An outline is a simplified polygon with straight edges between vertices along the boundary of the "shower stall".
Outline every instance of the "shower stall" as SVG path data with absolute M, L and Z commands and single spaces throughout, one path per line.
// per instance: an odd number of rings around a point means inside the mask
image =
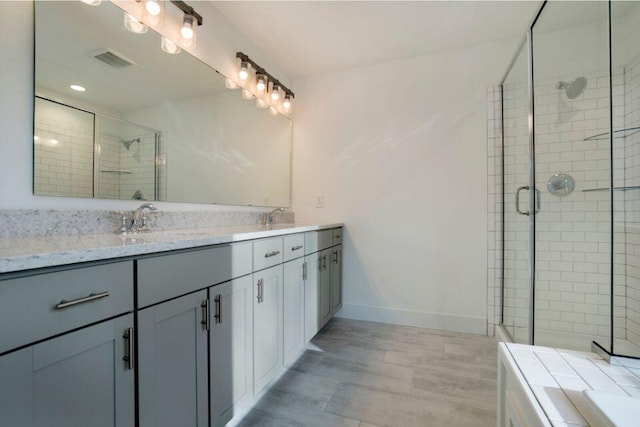
M 496 150 L 489 173 L 496 191 L 490 214 L 495 216 L 495 292 L 494 301 L 498 327 L 515 342 L 583 350 L 598 348 L 610 354 L 640 357 L 640 42 L 640 2 L 542 2 L 499 87 L 495 89 L 491 119 Z

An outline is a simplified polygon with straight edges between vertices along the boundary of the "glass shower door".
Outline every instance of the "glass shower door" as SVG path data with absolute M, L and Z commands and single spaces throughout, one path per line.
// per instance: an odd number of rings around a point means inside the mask
M 503 266 L 502 299 L 502 326 L 515 343 L 529 343 L 531 339 L 531 273 L 530 228 L 531 224 L 529 187 L 531 174 L 530 163 L 530 139 L 528 67 L 528 44 L 524 43 L 502 84 L 502 92 L 503 178 Z
M 610 85 L 608 22 L 608 2 L 549 2 L 545 6 L 532 28 L 534 117 L 535 183 L 541 194 L 540 211 L 535 214 L 535 301 L 534 344 L 589 351 L 593 340 L 610 352 L 611 348 L 611 233 Z

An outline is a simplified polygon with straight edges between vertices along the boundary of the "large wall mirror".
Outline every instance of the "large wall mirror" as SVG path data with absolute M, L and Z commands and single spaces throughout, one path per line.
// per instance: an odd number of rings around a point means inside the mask
M 169 54 L 160 49 L 160 35 L 151 29 L 142 35 L 125 30 L 123 10 L 105 0 L 98 6 L 89 6 L 82 2 L 35 2 L 34 194 L 49 196 L 85 197 L 262 206 L 290 206 L 291 120 L 256 108 L 254 102 L 243 100 L 238 92 L 226 89 L 223 76 L 184 50 L 178 54 Z

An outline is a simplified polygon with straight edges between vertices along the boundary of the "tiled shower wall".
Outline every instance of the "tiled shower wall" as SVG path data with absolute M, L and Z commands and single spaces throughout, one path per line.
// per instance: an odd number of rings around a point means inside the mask
M 640 129 L 632 129 L 640 126 L 640 59 L 630 64 L 625 70 L 624 77 L 624 127 L 627 131 L 614 134 L 616 141 L 624 141 L 624 149 L 621 156 L 616 157 L 616 171 L 620 171 L 616 176 L 616 185 L 620 184 L 629 190 L 615 192 L 616 204 L 622 203 L 624 207 L 621 216 L 616 216 L 616 228 L 624 231 L 624 239 L 621 243 L 626 244 L 623 251 L 624 259 L 624 268 L 615 272 L 626 277 L 626 339 L 636 347 L 640 347 L 640 189 L 634 188 L 640 185 Z M 640 356 L 636 351 L 635 356 Z
M 560 344 L 570 337 L 584 335 L 587 345 L 595 337 L 609 337 L 610 208 L 608 191 L 582 191 L 608 187 L 609 171 L 609 153 L 608 140 L 583 141 L 597 133 L 605 133 L 609 127 L 608 108 L 608 76 L 592 74 L 587 76 L 589 83 L 583 94 L 574 100 L 569 100 L 564 93 L 556 88 L 557 81 L 537 82 L 535 89 L 536 97 L 536 183 L 541 192 L 541 210 L 536 217 L 536 305 L 535 320 L 537 343 Z M 505 291 L 505 309 L 516 339 L 526 340 L 529 326 L 528 225 L 526 217 L 517 217 L 507 204 L 506 270 L 508 285 Z M 525 82 L 518 85 L 504 87 L 505 113 L 505 146 L 507 161 L 504 180 L 508 189 L 505 203 L 514 203 L 513 194 L 517 186 L 528 184 L 529 163 L 527 145 L 515 145 L 513 135 L 527 134 L 525 118 L 528 105 Z M 571 195 L 560 197 L 552 196 L 546 189 L 546 180 L 555 173 L 567 173 L 576 180 L 576 188 Z M 493 170 L 497 177 L 500 173 L 500 138 L 495 138 L 490 142 L 497 166 Z M 501 189 L 498 185 L 493 191 L 495 198 L 500 197 Z M 498 258 L 492 263 L 500 268 L 499 259 L 501 254 L 497 252 Z M 494 280 L 494 295 L 499 287 L 499 282 Z M 493 215 L 494 221 L 500 221 L 500 215 Z M 501 224 L 497 223 L 494 227 L 498 232 Z M 499 102 L 492 107 L 500 109 Z M 499 306 L 493 312 L 499 314 Z M 501 212 L 496 205 L 495 212 Z
M 558 81 L 537 81 L 535 86 L 536 182 L 541 192 L 541 209 L 536 218 L 536 302 L 535 324 L 538 344 L 561 345 L 565 343 L 587 349 L 593 339 L 606 345 L 610 340 L 611 260 L 610 144 L 608 133 L 610 125 L 609 108 L 609 73 L 585 74 L 588 84 L 582 95 L 571 101 L 563 91 L 556 88 Z M 575 179 L 576 185 L 572 194 L 561 197 L 553 196 L 546 188 L 547 181 L 554 173 L 567 173 Z M 623 87 L 622 73 L 615 73 L 613 77 L 614 105 L 621 105 L 623 101 L 620 91 Z M 624 308 L 624 298 L 617 298 L 613 304 Z M 614 290 L 619 295 L 624 289 L 624 283 Z M 561 75 L 561 80 L 570 81 L 575 77 Z M 614 118 L 615 127 L 621 126 L 620 117 Z M 615 314 L 624 316 L 620 309 Z
M 607 343 L 610 334 L 609 315 L 610 239 L 609 136 L 592 137 L 609 130 L 609 101 L 608 74 L 587 74 L 589 83 L 583 94 L 572 101 L 555 87 L 558 81 L 536 82 L 536 182 L 542 193 L 542 208 L 537 217 L 536 256 L 536 328 L 537 342 L 555 345 L 584 346 L 584 341 L 599 337 Z M 640 190 L 615 191 L 614 282 L 614 333 L 616 338 L 640 344 L 640 254 Z M 488 315 L 490 333 L 501 321 L 501 301 L 502 151 L 500 88 L 488 88 L 488 204 L 489 208 Z M 528 229 L 510 218 L 507 208 L 508 233 L 506 274 L 511 285 L 505 292 L 505 311 L 519 339 L 525 340 L 528 324 Z M 613 83 L 614 129 L 640 126 L 640 71 L 637 63 L 614 72 Z M 640 134 L 625 132 L 626 138 L 614 138 L 614 175 L 616 188 L 640 185 Z M 517 86 L 505 87 L 505 150 L 514 150 L 512 136 L 523 131 L 516 117 L 524 117 L 528 108 L 525 82 Z M 528 184 L 528 153 L 505 151 L 514 164 L 504 171 L 508 189 L 505 203 L 514 203 L 513 194 L 517 186 Z M 555 173 L 567 173 L 576 180 L 576 188 L 571 195 L 556 198 L 546 190 L 546 180 Z M 524 251 L 525 257 L 509 254 L 510 249 Z M 565 341 L 580 336 L 585 337 L 572 344 Z
M 155 200 L 159 199 L 155 195 L 155 173 L 156 159 L 155 134 L 151 133 L 140 134 L 135 136 L 135 138 L 140 138 L 140 142 L 132 144 L 128 150 L 121 144 L 120 157 L 121 168 L 133 173 L 121 175 L 120 186 L 120 199 L 131 199 L 138 190 L 145 200 Z
M 75 110 L 43 100 L 37 99 L 38 105 L 42 105 L 55 113 L 60 112 L 60 117 L 54 117 L 49 114 L 39 114 L 35 116 L 34 131 L 34 194 L 58 196 L 85 197 L 93 197 L 93 115 Z M 59 111 L 65 109 L 70 111 Z
M 502 170 L 501 162 L 502 160 L 501 99 L 500 87 L 489 87 L 487 91 L 487 144 L 488 162 L 487 166 L 488 174 L 488 217 L 488 258 L 487 262 L 488 268 L 487 314 L 489 335 L 494 335 L 496 326 L 500 324 L 502 311 L 501 302 L 502 258 Z
M 155 194 L 156 162 L 155 134 L 148 132 L 137 136 L 120 137 L 104 134 L 100 134 L 100 150 L 97 189 L 97 197 L 113 199 L 132 199 L 133 195 L 139 190 L 145 200 L 159 200 Z M 140 142 L 133 142 L 128 149 L 123 145 L 122 140 L 130 140 L 140 138 Z

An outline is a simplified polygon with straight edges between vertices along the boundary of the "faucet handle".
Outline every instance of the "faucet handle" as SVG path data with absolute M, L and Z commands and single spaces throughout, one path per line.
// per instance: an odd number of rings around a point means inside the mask
M 111 213 L 119 216 L 120 223 L 119 227 L 120 228 L 116 231 L 121 234 L 126 234 L 127 232 L 127 222 L 128 218 L 127 217 L 127 213 L 124 211 L 111 211 Z

